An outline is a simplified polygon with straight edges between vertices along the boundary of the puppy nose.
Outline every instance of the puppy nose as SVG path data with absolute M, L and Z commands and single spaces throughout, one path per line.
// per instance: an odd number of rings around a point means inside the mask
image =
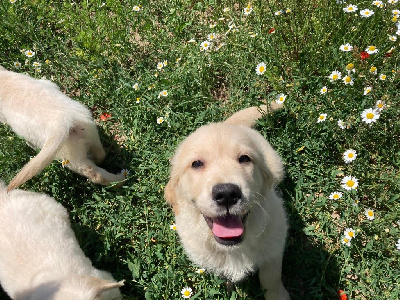
M 212 191 L 212 195 L 213 199 L 218 205 L 225 206 L 229 207 L 235 204 L 241 199 L 242 195 L 241 189 L 236 184 L 226 183 L 224 184 L 218 184 L 213 187 Z

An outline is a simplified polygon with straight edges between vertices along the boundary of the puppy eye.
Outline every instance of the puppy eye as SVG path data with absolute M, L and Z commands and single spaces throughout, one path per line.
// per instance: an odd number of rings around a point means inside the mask
M 192 162 L 192 163 L 191 167 L 197 169 L 202 167 L 203 165 L 204 167 L 204 163 L 200 160 L 199 160 Z
M 241 155 L 238 160 L 240 164 L 241 163 L 246 163 L 251 162 L 251 160 L 249 156 L 247 155 Z

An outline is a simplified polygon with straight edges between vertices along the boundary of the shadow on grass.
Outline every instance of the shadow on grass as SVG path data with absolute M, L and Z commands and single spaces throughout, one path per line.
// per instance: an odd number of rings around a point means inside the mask
M 295 185 L 291 179 L 287 177 L 282 185 L 285 202 L 289 218 L 289 230 L 283 262 L 283 281 L 291 296 L 292 300 L 297 299 L 338 299 L 337 292 L 339 289 L 338 285 L 339 279 L 339 268 L 335 257 L 323 248 L 323 246 L 305 234 L 304 229 L 306 226 L 294 203 L 288 199 L 294 199 L 295 192 L 294 189 Z

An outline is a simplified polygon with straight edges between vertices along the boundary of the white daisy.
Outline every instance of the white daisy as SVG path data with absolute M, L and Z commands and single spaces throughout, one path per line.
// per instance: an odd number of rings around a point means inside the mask
M 354 83 L 352 77 L 348 75 L 347 75 L 342 79 L 345 85 L 353 85 Z
M 139 88 L 138 83 L 135 83 L 133 86 L 134 91 L 135 90 L 138 90 Z
M 187 287 L 183 288 L 181 292 L 182 296 L 182 297 L 186 299 L 191 297 L 192 293 L 192 289 L 190 287 Z
M 398 239 L 397 243 L 395 245 L 398 251 L 399 250 L 400 252 L 400 239 Z
M 344 121 L 343 122 L 340 118 L 338 121 L 338 126 L 342 129 L 346 129 L 346 127 Z
M 205 41 L 201 43 L 200 46 L 200 50 L 202 51 L 206 51 L 210 49 L 212 44 L 208 41 Z
M 377 74 L 377 68 L 375 66 L 371 66 L 370 71 L 370 73 L 375 74 Z
M 352 241 L 347 237 L 343 237 L 341 240 L 342 244 L 343 244 L 349 247 L 351 245 L 350 241 Z
M 35 52 L 30 50 L 26 50 L 25 53 L 25 54 L 27 57 L 31 57 L 35 56 Z
M 163 97 L 167 97 L 168 95 L 168 91 L 166 90 L 164 90 L 160 92 L 158 96 L 158 98 Z
M 253 10 L 252 6 L 250 5 L 248 5 L 248 6 L 244 8 L 244 15 L 249 15 Z
M 140 11 L 140 7 L 139 6 L 135 6 L 134 5 L 133 10 L 137 12 Z
M 375 47 L 377 46 L 370 45 L 372 46 L 368 46 L 365 50 L 368 54 L 374 54 L 378 52 L 379 50 Z
M 201 269 L 197 269 L 196 272 L 196 273 L 200 274 L 204 274 L 206 270 L 203 268 L 199 268 Z
M 357 189 L 358 185 L 358 179 L 354 177 L 350 176 L 346 176 L 342 179 L 341 183 L 342 187 L 347 190 Z
M 157 69 L 161 70 L 164 66 L 163 62 L 159 62 L 158 64 L 157 62 Z
M 13 67 L 20 68 L 21 68 L 21 63 L 17 61 L 16 62 L 15 61 L 13 65 L 15 66 Z
M 397 41 L 397 37 L 395 36 L 389 36 L 389 40 L 394 42 Z
M 230 8 L 225 8 L 224 7 L 223 12 L 229 12 L 230 10 Z
M 264 74 L 265 70 L 266 72 L 266 64 L 263 62 L 259 63 L 256 67 L 256 73 L 257 75 L 261 75 Z
M 354 12 L 358 10 L 358 7 L 355 5 L 349 4 L 351 5 L 349 5 L 346 7 L 342 9 L 346 12 Z
M 348 52 L 353 50 L 353 46 L 348 43 L 346 44 L 341 45 L 339 49 L 342 51 L 347 52 Z
M 372 90 L 372 87 L 368 86 L 369 87 L 365 87 L 364 90 L 364 95 L 365 95 L 369 94 Z
M 384 74 L 380 74 L 379 77 L 379 79 L 383 81 L 386 80 L 387 76 Z
M 216 36 L 215 33 L 212 33 L 207 35 L 207 39 L 210 41 L 214 40 Z
M 192 38 L 192 39 L 187 42 L 189 43 L 196 43 L 195 39 Z
M 343 160 L 346 162 L 344 163 L 349 163 L 355 160 L 357 156 L 357 154 L 355 150 L 351 149 L 350 149 L 346 151 L 345 151 L 343 155 Z
M 369 108 L 365 110 L 364 110 L 361 115 L 362 121 L 368 124 L 370 124 L 377 121 L 379 119 L 380 115 L 378 110 L 377 109 Z
M 334 82 L 341 79 L 342 77 L 342 76 L 341 72 L 340 72 L 336 70 L 332 72 L 329 76 L 330 81 L 333 82 Z
M 163 117 L 159 117 L 158 119 L 157 117 L 157 124 L 160 124 L 164 122 L 164 118 Z
M 324 94 L 327 93 L 328 90 L 326 86 L 325 86 L 321 88 L 320 93 L 320 94 Z
M 346 228 L 346 230 L 344 232 L 345 237 L 346 237 L 351 240 L 352 239 L 354 238 L 356 234 L 355 235 L 355 230 L 352 228 Z
M 365 210 L 364 213 L 368 220 L 373 220 L 375 217 L 374 211 L 373 210 L 368 208 L 368 209 Z
M 165 60 L 162 62 L 164 67 L 167 66 L 168 62 L 169 61 Z
M 384 7 L 383 6 L 383 2 L 381 1 L 373 1 L 372 4 L 380 8 Z
M 174 231 L 178 230 L 177 229 L 177 226 L 174 222 L 171 226 L 170 224 L 170 229 Z
M 120 174 L 124 175 L 124 177 L 128 177 L 129 173 L 130 174 L 129 170 L 125 169 L 121 170 Z
M 385 103 L 383 100 L 379 100 L 376 102 L 375 109 L 378 110 L 379 112 L 383 111 L 386 108 Z
M 365 10 L 361 10 L 360 13 L 361 17 L 367 18 L 372 16 L 374 13 L 374 11 L 367 9 L 363 9 Z
M 282 14 L 284 12 L 281 10 L 274 13 L 276 14 L 274 15 L 278 16 Z
M 391 4 L 395 4 L 399 1 L 397 0 L 388 0 L 388 3 Z
M 321 114 L 320 114 L 317 120 L 317 123 L 320 123 L 325 121 L 327 116 L 327 114 L 325 113 Z
M 275 101 L 277 101 L 275 102 L 281 104 L 285 102 L 287 95 L 283 94 L 278 94 Z
M 341 198 L 342 197 L 342 193 L 340 192 L 336 192 L 338 191 L 331 193 L 329 197 L 329 199 L 333 200 L 337 200 Z

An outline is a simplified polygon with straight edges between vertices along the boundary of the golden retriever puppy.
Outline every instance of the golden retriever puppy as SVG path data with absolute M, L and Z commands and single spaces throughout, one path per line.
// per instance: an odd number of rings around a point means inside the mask
M 0 66 L 0 121 L 8 124 L 16 134 L 24 138 L 31 145 L 41 149 L 38 155 L 28 162 L 9 184 L 8 191 L 16 188 L 40 172 L 55 159 L 70 161 L 66 166 L 72 170 L 88 178 L 93 182 L 104 185 L 123 180 L 125 175 L 119 174 L 112 174 L 97 166 L 88 158 L 88 153 L 98 163 L 102 162 L 105 156 L 105 151 L 100 141 L 96 126 L 88 109 L 78 102 L 71 99 L 62 93 L 54 83 L 46 80 L 38 80 L 22 74 L 8 71 Z
M 70 226 L 67 210 L 54 199 L 44 194 L 15 190 L 7 194 L 5 185 L 0 180 L 0 282 L 3 288 L 13 300 L 69 300 L 120 299 L 121 295 L 119 289 L 123 282 L 116 282 L 109 273 L 95 269 L 90 261 L 83 253 Z
M 181 143 L 172 159 L 170 179 L 165 189 L 165 199 L 172 205 L 176 220 L 177 230 L 189 258 L 200 266 L 225 277 L 234 282 L 242 280 L 250 273 L 259 269 L 259 276 L 262 287 L 266 289 L 265 300 L 285 300 L 291 299 L 281 280 L 281 267 L 287 229 L 287 222 L 282 200 L 275 191 L 275 186 L 283 179 L 284 173 L 283 165 L 279 156 L 261 134 L 250 128 L 262 114 L 262 110 L 269 112 L 282 107 L 274 102 L 271 106 L 253 107 L 237 112 L 224 122 L 206 125 L 199 128 Z

